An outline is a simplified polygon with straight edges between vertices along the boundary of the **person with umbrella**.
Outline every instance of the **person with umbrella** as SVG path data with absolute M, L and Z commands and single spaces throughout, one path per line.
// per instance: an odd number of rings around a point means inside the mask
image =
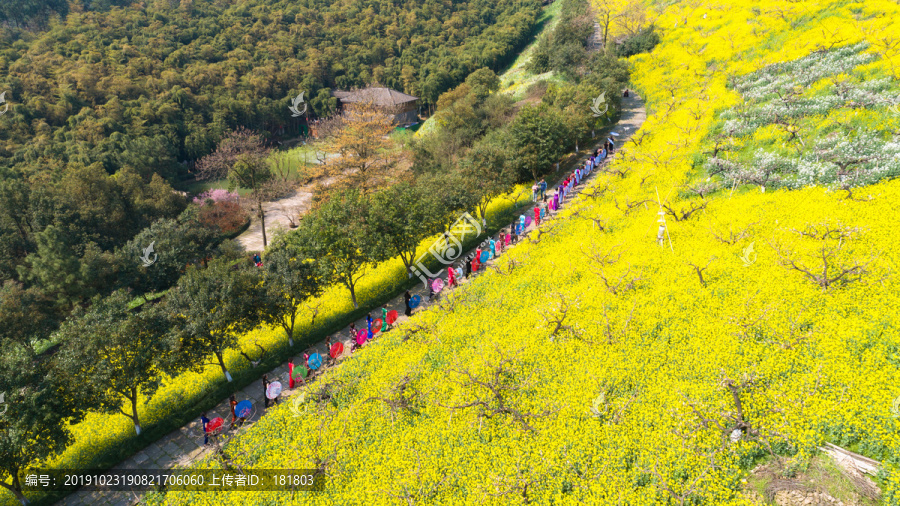
M 381 308 L 382 314 L 382 325 L 381 332 L 386 332 L 389 328 L 388 320 L 387 316 L 388 312 L 386 305 L 383 305 L 382 310 Z
M 411 296 L 409 291 L 407 290 L 404 295 L 405 307 L 405 314 L 408 318 L 411 314 L 412 309 L 410 305 Z
M 235 411 L 235 407 L 237 403 L 235 395 L 231 394 L 229 398 L 230 410 L 231 410 L 232 418 L 229 430 L 234 430 L 237 420 L 237 416 Z
M 293 358 L 289 358 L 288 362 L 289 382 L 289 389 L 294 389 L 295 385 L 294 374 L 294 369 L 295 367 L 293 362 Z
M 264 391 L 264 402 L 265 408 L 269 407 L 270 400 L 267 394 L 270 383 L 268 379 L 267 375 L 263 375 L 262 380 L 263 387 Z M 273 399 L 271 399 L 277 406 L 278 400 L 277 396 Z

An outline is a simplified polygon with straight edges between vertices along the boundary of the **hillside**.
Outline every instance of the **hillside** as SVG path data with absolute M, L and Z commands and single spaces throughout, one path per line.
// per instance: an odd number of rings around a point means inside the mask
M 76 2 L 62 20 L 48 14 L 59 2 L 35 1 L 19 12 L 0 8 L 0 165 L 0 280 L 26 281 L 32 271 L 25 258 L 38 252 L 40 244 L 55 241 L 47 226 L 60 230 L 58 239 L 73 253 L 72 263 L 89 263 L 90 243 L 95 243 L 98 254 L 120 248 L 154 220 L 177 217 L 186 203 L 172 194 L 172 186 L 191 176 L 192 163 L 211 153 L 227 132 L 242 126 L 259 132 L 266 138 L 296 136 L 306 119 L 331 115 L 337 103 L 329 91 L 379 83 L 420 97 L 419 106 L 432 106 L 440 95 L 482 67 L 500 69 L 531 36 L 541 6 L 536 1 L 386 2 L 378 0 L 279 2 L 230 0 L 125 2 Z M 287 106 L 302 91 L 309 106 L 307 118 L 293 118 Z M 25 20 L 39 13 L 50 15 L 47 26 Z
M 788 474 L 804 470 L 826 441 L 843 446 L 882 462 L 880 504 L 900 504 L 900 426 L 890 407 L 900 395 L 900 336 L 897 331 L 898 256 L 893 233 L 900 182 L 896 181 L 900 58 L 893 34 L 900 33 L 900 8 L 893 2 L 770 2 L 660 3 L 655 21 L 663 41 L 652 53 L 633 57 L 633 85 L 648 103 L 648 118 L 607 174 L 598 176 L 579 203 L 564 210 L 534 242 L 526 242 L 500 258 L 498 269 L 453 292 L 440 308 L 420 313 L 401 331 L 390 332 L 318 381 L 330 386 L 328 399 L 310 391 L 298 404 L 276 408 L 228 449 L 236 464 L 260 468 L 323 468 L 329 482 L 324 492 L 301 496 L 306 504 L 752 504 L 745 481 L 759 462 L 779 462 Z M 173 493 L 157 500 L 166 504 L 291 504 L 297 496 L 271 493 Z

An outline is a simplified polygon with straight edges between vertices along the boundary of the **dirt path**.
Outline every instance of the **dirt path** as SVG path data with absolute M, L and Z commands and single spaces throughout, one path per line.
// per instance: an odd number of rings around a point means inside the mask
M 278 230 L 290 230 L 290 222 L 288 215 L 293 216 L 295 221 L 299 215 L 305 214 L 312 205 L 313 191 L 319 181 L 317 180 L 299 187 L 291 194 L 280 199 L 262 204 L 265 218 L 267 242 L 271 243 L 272 239 Z M 251 218 L 251 224 L 236 240 L 246 252 L 263 252 L 262 227 L 254 212 Z M 326 178 L 321 181 L 323 185 L 328 186 L 335 178 Z
M 291 213 L 295 220 L 298 215 L 307 211 L 312 202 L 313 195 L 308 185 L 297 189 L 293 194 L 276 201 L 264 203 L 263 210 L 265 217 L 267 241 L 271 242 L 272 238 L 279 229 L 288 230 L 291 225 L 286 213 Z M 264 249 L 262 235 L 262 228 L 260 220 L 254 215 L 251 219 L 251 224 L 236 240 L 246 252 L 258 252 L 262 253 Z
M 186 467 L 211 453 L 211 449 L 203 446 L 203 437 L 198 419 L 167 435 L 118 465 L 112 471 L 126 469 L 167 469 L 175 467 Z M 78 506 L 131 505 L 140 504 L 141 492 L 95 492 L 77 491 L 56 504 Z M 643 101 L 632 93 L 632 97 L 623 99 L 623 111 L 619 121 L 611 130 L 619 134 L 616 138 L 616 150 L 620 149 L 641 125 L 646 117 Z M 264 413 L 264 395 L 261 382 L 257 381 L 235 393 L 237 401 L 250 400 L 254 407 L 254 414 L 248 420 L 245 428 L 251 427 Z M 287 366 L 283 365 L 269 372 L 268 376 L 271 381 L 279 381 L 285 386 L 279 402 L 286 404 L 297 390 L 288 390 Z M 400 316 L 394 327 L 402 326 L 406 320 L 404 299 L 401 294 L 387 304 L 388 310 L 396 310 Z M 563 207 L 568 206 L 594 177 L 602 171 L 602 165 L 597 168 L 572 191 L 563 203 Z M 207 412 L 209 418 L 221 417 L 230 422 L 230 405 L 226 398 L 217 406 Z M 422 303 L 414 312 L 423 311 L 438 302 L 428 302 L 427 291 L 421 284 L 409 292 L 422 298 Z M 310 353 L 317 352 L 327 356 L 327 345 L 324 341 L 306 350 L 297 347 L 296 356 L 301 358 L 304 351 Z M 330 342 L 349 341 L 349 332 L 345 329 L 328 337 Z M 596 146 L 579 153 L 575 160 L 575 166 L 582 165 Z M 547 178 L 552 189 L 570 172 L 559 171 L 558 177 Z M 464 285 L 487 270 L 486 266 L 472 275 L 470 279 L 460 279 L 460 284 Z M 302 205 L 304 193 L 299 192 L 292 198 Z M 371 313 L 374 319 L 381 318 L 381 309 L 374 309 Z M 356 328 L 366 328 L 366 322 L 364 318 L 356 322 Z M 525 234 L 533 231 L 538 227 L 532 222 Z M 351 355 L 346 354 L 337 360 L 336 366 Z M 597 135 L 598 145 L 606 137 Z M 553 220 L 556 213 L 551 213 L 547 220 Z M 441 276 L 446 282 L 446 268 Z M 254 243 L 248 239 L 248 244 Z

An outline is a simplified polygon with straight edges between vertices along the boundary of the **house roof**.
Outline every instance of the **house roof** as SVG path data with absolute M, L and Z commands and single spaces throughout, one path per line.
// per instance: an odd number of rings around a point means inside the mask
M 331 94 L 345 103 L 371 102 L 378 106 L 387 106 L 398 105 L 418 100 L 418 98 L 392 89 L 381 87 L 372 87 L 359 90 L 351 91 L 345 91 L 335 90 Z

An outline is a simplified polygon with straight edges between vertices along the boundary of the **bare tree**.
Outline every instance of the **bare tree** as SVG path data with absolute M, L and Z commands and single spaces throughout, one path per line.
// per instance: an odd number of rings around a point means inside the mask
M 627 335 L 627 331 L 631 321 L 632 321 L 636 304 L 636 302 L 632 308 L 628 318 L 625 320 L 620 329 L 616 329 L 608 313 L 608 306 L 604 305 L 604 318 L 605 322 L 603 329 L 605 335 L 607 339 L 607 344 L 612 345 L 622 341 Z
M 509 258 L 505 263 L 504 266 L 494 263 L 488 265 L 488 267 L 497 272 L 501 275 L 505 276 L 511 274 L 522 263 L 513 258 Z
M 701 197 L 701 199 L 705 198 L 707 195 L 716 191 L 720 188 L 719 185 L 713 182 L 708 183 L 700 183 L 692 186 L 688 186 L 689 190 L 694 193 Z
M 267 351 L 264 347 L 260 345 L 258 341 L 254 341 L 254 345 L 260 350 L 259 356 L 255 360 L 251 357 L 244 351 L 241 349 L 238 350 L 241 355 L 250 363 L 252 367 L 256 367 L 265 359 L 267 355 Z
M 647 206 L 645 204 L 652 201 L 651 199 L 647 199 L 630 201 L 625 199 L 624 205 L 624 209 L 619 206 L 618 200 L 614 198 L 614 205 L 617 209 L 621 211 L 627 216 L 635 209 L 639 206 L 643 204 L 646 210 Z
M 710 232 L 713 237 L 723 243 L 730 245 L 734 245 L 739 241 L 749 236 L 752 232 L 752 227 L 760 222 L 757 221 L 749 224 L 745 227 L 737 231 L 732 230 L 730 223 L 727 235 L 723 232 L 710 229 Z
M 297 170 L 294 165 L 299 165 L 299 161 L 294 160 L 295 156 L 289 152 L 285 151 L 276 151 L 271 154 L 269 159 L 272 175 L 272 182 L 282 188 L 293 189 L 297 183 Z
M 269 184 L 272 178 L 272 174 L 268 159 L 272 149 L 265 146 L 263 137 L 241 126 L 221 140 L 215 152 L 201 159 L 198 163 L 198 172 L 201 179 L 215 179 L 228 178 L 230 189 L 238 187 L 250 190 L 256 213 L 262 227 L 263 246 L 267 245 L 264 211 L 261 204 L 271 196 L 271 188 Z
M 509 416 L 525 430 L 531 432 L 536 431 L 532 424 L 534 419 L 546 417 L 556 411 L 548 409 L 538 413 L 524 411 L 515 405 L 510 399 L 515 398 L 515 393 L 530 388 L 529 377 L 520 382 L 511 365 L 515 363 L 513 359 L 506 357 L 498 347 L 495 355 L 500 358 L 496 364 L 488 364 L 488 373 L 486 378 L 480 377 L 468 369 L 451 369 L 451 371 L 463 377 L 462 384 L 476 399 L 463 404 L 449 406 L 438 403 L 439 406 L 451 409 L 462 409 L 477 408 L 481 417 L 490 418 L 500 416 Z
M 780 263 L 787 268 L 798 271 L 825 290 L 835 285 L 843 285 L 860 280 L 868 272 L 867 267 L 872 261 L 861 262 L 855 259 L 847 259 L 844 248 L 850 239 L 859 232 L 858 228 L 818 226 L 809 225 L 803 230 L 792 230 L 802 236 L 818 242 L 814 254 L 810 255 L 816 265 L 808 266 L 797 258 L 792 252 L 788 251 L 776 244 L 772 244 L 779 257 Z
M 303 210 L 303 206 L 297 205 L 288 205 L 280 202 L 277 206 L 279 211 L 288 221 L 290 225 L 290 228 L 296 228 L 299 224 L 300 217 Z
M 412 378 L 407 374 L 391 387 L 387 395 L 383 397 L 375 396 L 370 397 L 365 401 L 380 401 L 386 405 L 390 410 L 392 419 L 399 412 L 404 412 L 415 415 L 419 413 L 422 405 L 419 391 L 412 384 Z
M 426 504 L 435 503 L 437 500 L 437 493 L 444 485 L 450 477 L 447 469 L 444 469 L 440 472 L 439 477 L 436 481 L 428 481 L 433 474 L 429 472 L 423 473 L 422 466 L 421 457 L 417 449 L 415 453 L 418 463 L 415 472 L 415 484 L 410 484 L 404 479 L 393 482 L 392 486 L 400 490 L 396 492 L 382 490 L 379 492 L 403 501 L 409 506 L 413 506 L 418 503 Z
M 637 287 L 637 283 L 643 279 L 641 276 L 632 276 L 632 271 L 630 267 L 617 278 L 608 274 L 602 268 L 598 274 L 607 290 L 614 295 L 619 295 L 629 290 L 635 289 Z
M 564 294 L 556 293 L 554 299 L 555 300 L 554 307 L 549 311 L 545 312 L 542 316 L 550 332 L 549 338 L 552 340 L 561 330 L 573 334 L 577 336 L 581 334 L 581 330 L 571 325 L 565 323 L 569 316 L 569 312 L 578 308 L 578 300 L 573 304 L 566 300 Z
M 701 205 L 695 202 L 691 202 L 688 207 L 684 207 L 678 210 L 674 210 L 669 204 L 662 204 L 662 208 L 665 209 L 666 213 L 673 217 L 677 221 L 684 221 L 688 219 L 696 212 L 705 209 L 709 202 L 705 200 Z
M 703 273 L 716 258 L 717 257 L 712 257 L 707 263 L 704 267 L 699 267 L 699 265 L 689 262 L 687 264 L 692 267 L 695 271 L 697 275 L 702 286 L 706 287 L 706 282 L 703 277 Z

